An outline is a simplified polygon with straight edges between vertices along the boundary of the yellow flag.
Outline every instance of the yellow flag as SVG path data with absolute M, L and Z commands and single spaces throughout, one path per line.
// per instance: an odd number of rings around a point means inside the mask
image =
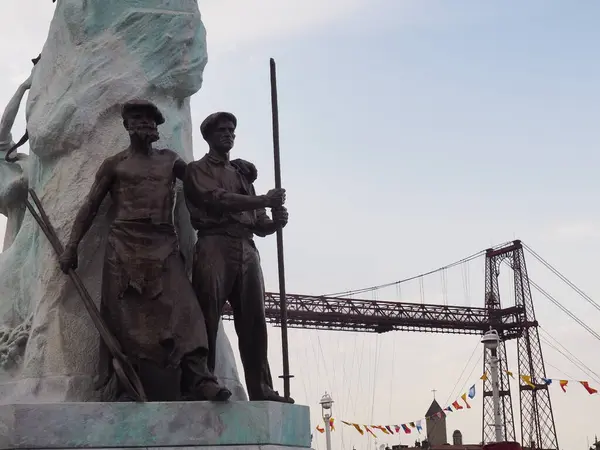
M 525 375 L 521 375 L 521 379 L 528 385 L 534 389 L 537 387 L 532 383 L 531 376 Z
M 467 394 L 465 393 L 461 395 L 461 397 L 466 405 L 466 406 L 469 410 L 471 407 L 469 403 L 467 401 Z

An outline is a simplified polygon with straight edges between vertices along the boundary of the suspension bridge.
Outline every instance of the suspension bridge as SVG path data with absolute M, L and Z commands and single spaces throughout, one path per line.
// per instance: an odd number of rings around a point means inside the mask
M 515 240 L 471 255 L 453 263 L 425 273 L 390 283 L 325 295 L 287 294 L 287 325 L 291 328 L 378 333 L 397 331 L 411 331 L 433 333 L 480 335 L 492 328 L 498 331 L 502 341 L 497 353 L 500 359 L 500 374 L 501 417 L 506 440 L 521 442 L 524 448 L 543 450 L 558 450 L 559 446 L 548 384 L 544 382 L 547 377 L 539 331 L 540 326 L 536 318 L 531 292 L 532 288 L 565 313 L 580 327 L 599 341 L 600 336 L 569 308 L 528 277 L 525 259 L 525 252 L 553 274 L 590 305 L 600 312 L 600 305 L 579 288 L 525 243 Z M 448 269 L 466 264 L 483 257 L 485 258 L 485 289 L 481 306 L 450 305 L 446 293 L 442 304 L 425 303 L 422 279 L 433 274 L 441 274 L 443 284 Z M 520 382 L 518 387 L 520 427 L 520 440 L 515 431 L 515 414 L 508 374 L 510 370 L 506 353 L 506 341 L 517 340 L 518 373 L 532 380 L 531 384 Z M 419 282 L 422 303 L 358 299 L 354 296 L 376 293 L 386 288 L 401 286 L 412 281 Z M 491 380 L 483 380 L 482 442 L 494 442 L 494 429 L 488 425 L 494 421 Z M 280 300 L 278 293 L 266 293 L 265 305 L 267 320 L 274 326 L 281 325 Z M 562 350 L 544 338 L 545 344 L 550 345 L 595 380 L 599 380 L 600 376 L 558 343 Z M 502 267 L 512 274 L 511 299 L 501 299 L 498 280 Z M 491 355 L 483 350 L 483 373 L 488 372 Z M 225 309 L 224 318 L 232 318 L 231 309 Z

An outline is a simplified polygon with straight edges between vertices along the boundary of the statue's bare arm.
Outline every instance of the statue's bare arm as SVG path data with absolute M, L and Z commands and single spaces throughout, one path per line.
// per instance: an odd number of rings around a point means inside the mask
M 30 85 L 28 78 L 28 81 L 20 85 L 19 87 L 7 105 L 0 121 L 0 145 L 2 144 L 12 146 L 12 137 L 11 132 L 22 100 Z
M 265 237 L 274 233 L 279 229 L 278 225 L 269 217 L 264 208 L 263 208 L 256 211 L 256 215 L 257 219 L 253 232 L 256 235 L 260 237 Z
M 176 178 L 182 181 L 183 181 L 185 176 L 187 164 L 182 159 L 178 158 L 174 161 L 173 172 Z
M 96 215 L 105 197 L 110 190 L 114 177 L 114 160 L 110 158 L 103 162 L 96 174 L 95 180 L 92 187 L 76 217 L 67 246 L 67 249 L 76 250 L 79 244 L 91 226 Z
M 184 179 L 184 192 L 188 200 L 197 207 L 202 208 L 207 206 L 225 211 L 232 212 L 251 211 L 272 206 L 273 200 L 267 195 L 258 196 L 233 193 L 219 187 L 217 181 L 202 165 L 193 163 L 188 165 Z

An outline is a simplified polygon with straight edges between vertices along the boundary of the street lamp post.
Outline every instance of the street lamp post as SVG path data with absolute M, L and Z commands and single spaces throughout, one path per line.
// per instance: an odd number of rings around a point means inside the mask
M 491 355 L 490 364 L 490 369 L 492 381 L 492 395 L 494 415 L 494 423 L 496 442 L 502 442 L 504 441 L 501 417 L 500 412 L 499 365 L 499 359 L 497 354 L 497 350 L 500 340 L 497 330 L 490 329 L 489 331 L 485 333 L 481 341 L 486 349 L 490 351 Z
M 326 392 L 322 397 L 320 401 L 320 404 L 322 408 L 322 416 L 324 420 L 325 424 L 326 442 L 326 450 L 332 450 L 331 443 L 331 431 L 330 420 L 332 416 L 332 412 L 331 412 L 333 401 L 330 395 Z

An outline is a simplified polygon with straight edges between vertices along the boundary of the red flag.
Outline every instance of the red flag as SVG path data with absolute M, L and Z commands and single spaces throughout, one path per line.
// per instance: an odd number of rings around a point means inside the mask
M 410 434 L 411 433 L 411 429 L 405 424 L 403 424 L 401 425 L 403 429 L 406 434 Z
M 595 389 L 589 386 L 589 383 L 586 381 L 579 381 L 588 392 L 590 394 L 596 394 L 598 391 Z
M 375 434 L 368 426 L 364 425 L 363 425 L 366 431 L 375 437 L 378 437 Z
M 467 395 L 465 392 L 461 397 L 465 403 L 467 408 L 470 409 L 471 407 L 467 401 Z
M 452 403 L 452 405 L 455 409 L 456 410 L 460 410 L 464 408 L 457 402 L 459 401 L 456 401 Z
M 325 429 L 321 427 L 318 424 L 316 427 L 316 430 L 320 432 L 320 433 L 324 433 L 325 431 Z
M 399 433 L 401 429 L 402 428 L 398 425 L 393 426 L 395 427 L 396 434 L 397 433 Z
M 568 385 L 569 381 L 567 380 L 559 380 L 559 382 L 560 386 L 564 393 L 565 391 L 566 393 L 566 386 Z

